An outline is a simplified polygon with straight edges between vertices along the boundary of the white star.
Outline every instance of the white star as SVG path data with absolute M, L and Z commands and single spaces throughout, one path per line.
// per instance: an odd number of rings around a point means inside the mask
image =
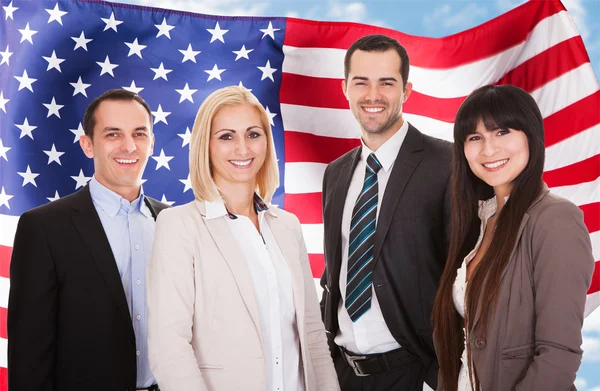
M 269 22 L 267 29 L 259 29 L 262 33 L 263 31 L 263 35 L 261 39 L 261 40 L 267 36 L 268 35 L 273 39 L 275 39 L 274 34 L 275 31 L 279 31 L 280 30 L 279 28 L 275 29 L 273 27 L 271 22 Z
M 161 62 L 158 68 L 151 68 L 151 69 L 155 74 L 153 80 L 155 80 L 160 77 L 167 81 L 168 81 L 167 74 L 173 71 L 169 69 L 165 69 L 162 62 Z
M 25 172 L 17 172 L 17 174 L 23 177 L 23 181 L 22 186 L 23 187 L 28 184 L 33 184 L 36 188 L 37 186 L 35 179 L 38 175 L 39 177 L 39 173 L 33 173 L 31 170 L 29 164 Z
M 156 170 L 157 170 L 162 167 L 164 167 L 170 170 L 169 161 L 173 159 L 175 157 L 173 156 L 166 156 L 163 149 L 162 148 L 159 156 L 152 156 L 152 157 L 157 163 Z
M 60 156 L 61 156 L 66 152 L 61 152 L 57 151 L 54 144 L 52 144 L 52 148 L 48 151 L 44 150 L 43 152 L 47 154 L 49 158 L 48 159 L 48 165 L 52 162 L 56 162 L 60 165 L 62 165 L 60 161 Z
M 203 71 L 209 74 L 207 81 L 209 81 L 215 78 L 219 80 L 223 80 L 221 78 L 221 73 L 222 73 L 227 69 L 218 69 L 217 64 L 215 64 L 212 70 L 205 70 Z
M 117 30 L 117 26 L 123 23 L 123 21 L 116 20 L 114 17 L 114 12 L 112 12 L 110 18 L 106 19 L 107 18 L 101 18 L 104 23 L 105 21 L 106 25 L 103 31 L 105 31 L 109 29 L 113 29 L 115 32 L 119 32 Z
M 207 30 L 212 36 L 210 42 L 211 43 L 215 41 L 216 40 L 218 40 L 224 43 L 224 34 L 225 34 L 230 30 L 222 30 L 220 27 L 218 22 L 216 22 L 216 25 L 214 29 L 207 29 Z
M 6 194 L 5 191 L 4 187 L 2 187 L 2 191 L 0 193 L 0 206 L 5 205 L 9 210 L 10 208 L 8 200 L 9 201 L 14 196 Z
M 109 56 L 107 55 L 104 62 L 95 62 L 102 68 L 101 71 L 100 76 L 101 76 L 106 73 L 110 74 L 113 78 L 114 76 L 113 70 L 119 65 L 110 63 Z
M 156 37 L 157 38 L 163 35 L 167 37 L 169 39 L 171 39 L 170 34 L 170 30 L 174 29 L 175 27 L 176 26 L 169 25 L 166 23 L 166 19 L 164 16 L 163 21 L 160 25 L 155 25 L 155 27 L 159 30 Z
M 73 143 L 79 142 L 80 138 L 85 134 L 84 130 L 82 126 L 82 123 L 80 122 L 77 129 L 69 129 L 75 136 Z
M 250 92 L 253 90 L 251 89 L 250 89 L 244 86 L 240 80 L 239 85 L 239 87 L 245 88 Z
M 86 177 L 83 173 L 82 169 L 80 169 L 80 172 L 78 176 L 71 176 L 72 179 L 76 181 L 76 186 L 75 190 L 79 189 L 80 187 L 84 187 L 87 183 L 93 177 Z
M 60 197 L 58 191 L 55 191 L 55 193 L 54 197 L 45 197 L 51 202 L 55 201 L 59 199 L 60 199 Z
M 195 89 L 190 89 L 188 85 L 188 83 L 186 83 L 183 89 L 176 89 L 176 93 L 177 91 L 180 95 L 180 98 L 179 103 L 181 103 L 185 100 L 189 100 L 190 102 L 194 103 L 192 95 L 199 90 Z
M 20 42 L 21 43 L 26 40 L 30 42 L 33 45 L 32 37 L 38 32 L 35 30 L 30 30 L 29 26 L 28 22 L 25 29 L 21 29 L 17 30 L 22 34 Z
M 11 65 L 9 64 L 9 60 L 13 53 L 9 51 L 9 46 L 8 44 L 4 52 L 0 52 L 0 57 L 1 55 L 2 59 L 0 62 L 0 66 L 1 65 L 5 63 L 8 65 Z
M 130 49 L 128 55 L 128 57 L 134 55 L 134 54 L 138 56 L 139 58 L 143 58 L 142 57 L 141 51 L 147 47 L 147 45 L 142 45 L 138 43 L 138 39 L 137 38 L 131 43 L 125 42 L 125 43 L 129 48 Z
M 157 111 L 153 111 L 151 112 L 152 114 L 155 118 L 153 123 L 154 125 L 158 123 L 159 122 L 163 122 L 168 125 L 168 123 L 166 119 L 167 116 L 171 114 L 171 112 L 164 112 L 162 109 L 161 105 L 159 104 Z
M 88 43 L 94 40 L 92 39 L 86 39 L 86 38 L 83 31 L 82 31 L 79 37 L 71 37 L 76 43 L 74 50 L 77 50 L 78 48 L 82 48 L 86 51 L 88 51 L 87 47 L 87 43 Z
M 257 67 L 258 69 L 262 71 L 261 81 L 267 78 L 271 79 L 274 82 L 273 73 L 278 70 L 270 67 L 270 61 L 267 61 L 266 65 L 263 67 Z
M 20 8 L 16 7 L 13 7 L 12 4 L 13 2 L 11 1 L 8 6 L 3 6 L 4 12 L 5 10 L 5 19 L 6 21 L 9 17 L 13 20 L 14 20 L 13 15 L 14 11 L 18 10 Z
M 239 60 L 240 58 L 244 58 L 249 59 L 248 54 L 254 50 L 255 49 L 251 49 L 247 50 L 245 47 L 245 45 L 243 45 L 241 49 L 238 51 L 233 51 L 234 55 L 235 53 L 236 55 L 235 61 Z
M 185 188 L 184 186 L 183 194 L 192 188 L 191 185 L 190 174 L 188 173 L 187 179 L 180 179 L 180 182 L 184 184 Z
M 19 82 L 20 83 L 18 89 L 18 91 L 23 90 L 21 89 L 26 88 L 33 92 L 32 84 L 37 81 L 37 79 L 29 78 L 26 70 L 24 70 L 23 75 L 19 77 L 20 76 L 14 76 Z
M 6 153 L 12 148 L 8 147 L 5 147 L 3 144 L 2 139 L 0 139 L 0 157 L 4 158 L 6 162 L 8 160 Z
M 57 57 L 55 52 L 53 49 L 52 55 L 49 57 L 42 56 L 44 60 L 46 60 L 48 63 L 47 71 L 54 68 L 55 69 L 62 73 L 60 66 L 61 63 L 65 61 L 65 59 L 61 59 Z
M 61 17 L 67 14 L 67 12 L 63 11 L 61 11 L 58 7 L 58 2 L 52 10 L 49 9 L 45 9 L 50 15 L 48 22 L 49 24 L 53 21 L 57 21 L 60 25 L 63 25 Z
M 11 100 L 9 99 L 5 99 L 3 96 L 3 91 L 0 91 L 0 110 L 4 111 L 5 114 L 6 112 L 6 103 L 7 103 Z
M 60 105 L 56 103 L 55 99 L 53 96 L 51 103 L 43 103 L 43 104 L 48 110 L 47 118 L 48 118 L 52 115 L 56 115 L 58 118 L 62 118 L 60 116 L 59 110 L 63 108 L 64 106 L 65 105 Z
M 179 50 L 184 56 L 182 62 L 182 63 L 187 61 L 190 60 L 196 63 L 196 61 L 195 56 L 202 52 L 200 51 L 194 51 L 191 44 L 188 44 L 188 46 L 186 50 Z
M 74 96 L 79 93 L 87 97 L 86 90 L 87 88 L 91 86 L 91 84 L 87 84 L 82 82 L 82 80 L 81 75 L 78 79 L 78 81 L 74 83 L 70 83 L 70 84 L 74 89 L 73 96 Z
M 163 194 L 160 202 L 167 204 L 167 205 L 171 206 L 176 202 L 172 201 L 168 201 L 166 198 L 165 194 Z
M 22 125 L 15 124 L 15 126 L 21 130 L 20 138 L 22 138 L 26 135 L 30 137 L 32 140 L 34 139 L 32 133 L 37 127 L 38 126 L 30 125 L 27 118 L 26 117 Z
M 145 88 L 141 87 L 137 87 L 134 80 L 133 79 L 131 85 L 127 87 L 125 86 L 121 87 L 126 90 L 137 94 Z
M 274 122 L 273 119 L 276 115 L 277 117 L 277 113 L 271 113 L 268 107 L 268 105 L 265 109 L 266 112 L 269 118 L 270 125 L 273 126 L 274 126 Z
M 185 133 L 181 134 L 177 134 L 178 136 L 182 138 L 183 142 L 182 143 L 182 148 L 190 143 L 191 133 L 189 127 L 187 127 Z

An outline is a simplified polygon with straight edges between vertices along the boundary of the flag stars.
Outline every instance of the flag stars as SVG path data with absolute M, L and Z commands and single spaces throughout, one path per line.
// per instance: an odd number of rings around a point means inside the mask
M 20 43 L 24 42 L 26 40 L 32 44 L 33 46 L 33 35 L 37 34 L 38 31 L 34 30 L 30 30 L 29 23 L 27 23 L 25 29 L 21 29 L 17 30 L 21 33 L 21 38 Z
M 105 62 L 95 62 L 101 67 L 101 71 L 100 76 L 101 76 L 106 73 L 110 74 L 113 78 L 114 76 L 113 70 L 119 65 L 110 63 L 109 56 L 107 55 L 104 61 Z
M 6 194 L 4 186 L 3 186 L 0 192 L 0 206 L 5 206 L 9 209 L 10 209 L 9 202 L 9 200 L 13 198 L 13 196 L 11 195 Z
M 22 187 L 26 186 L 27 184 L 31 184 L 35 187 L 37 187 L 37 185 L 35 181 L 35 178 L 39 176 L 39 173 L 33 173 L 31 170 L 29 165 L 28 165 L 25 172 L 17 172 L 17 174 L 24 178 L 23 179 Z
M 11 100 L 9 99 L 4 98 L 3 93 L 3 91 L 0 91 L 0 110 L 4 111 L 5 114 L 6 112 L 6 104 Z
M 66 152 L 61 152 L 57 151 L 54 144 L 52 144 L 51 150 L 46 151 L 45 149 L 43 152 L 48 155 L 48 165 L 53 162 L 55 162 L 61 165 L 60 158 Z
M 211 38 L 210 43 L 214 42 L 214 41 L 218 40 L 224 43 L 224 35 L 230 30 L 222 30 L 220 27 L 218 22 L 216 22 L 216 25 L 214 29 L 207 29 L 207 31 L 211 34 Z
M 54 197 L 45 197 L 49 200 L 48 201 L 52 202 L 57 200 L 60 199 L 60 195 L 59 195 L 58 191 L 55 191 L 55 193 Z
M 29 77 L 26 70 L 24 70 L 23 75 L 19 77 L 20 76 L 14 76 L 17 81 L 19 81 L 19 84 L 18 91 L 23 90 L 21 89 L 26 88 L 32 92 L 34 92 L 33 89 L 32 84 L 37 81 L 37 79 L 29 78 Z
M 163 194 L 160 202 L 161 202 L 170 206 L 171 206 L 176 202 L 172 201 L 168 201 L 166 198 L 165 194 Z
M 189 145 L 191 137 L 191 133 L 189 127 L 186 127 L 186 129 L 185 133 L 181 134 L 176 134 L 183 140 L 182 144 L 182 148 L 186 146 L 187 145 Z
M 246 89 L 250 92 L 253 90 L 251 89 L 250 89 L 244 86 L 241 80 L 239 83 L 239 87 L 245 88 Z
M 164 112 L 160 104 L 159 105 L 157 111 L 153 111 L 151 112 L 154 117 L 154 121 L 153 123 L 154 125 L 158 123 L 159 122 L 163 122 L 168 125 L 168 123 L 166 117 L 170 115 L 172 113 L 170 112 Z
M 59 110 L 63 108 L 64 106 L 65 105 L 60 105 L 56 103 L 55 98 L 53 97 L 51 102 L 50 103 L 46 103 L 42 104 L 48 109 L 47 119 L 48 118 L 53 115 L 58 116 L 56 117 L 61 118 L 60 115 Z
M 94 40 L 92 39 L 87 39 L 85 36 L 84 32 L 82 31 L 79 37 L 71 37 L 75 42 L 76 44 L 74 48 L 74 51 L 78 49 L 78 48 L 82 48 L 86 51 L 88 51 L 87 44 Z
M 92 85 L 90 84 L 83 83 L 81 76 L 80 75 L 76 83 L 70 83 L 70 84 L 74 89 L 73 96 L 78 95 L 76 94 L 81 94 L 87 97 L 86 89 L 90 87 Z
M 181 103 L 185 100 L 192 102 L 190 103 L 194 103 L 192 95 L 199 90 L 195 89 L 190 89 L 188 85 L 188 83 L 186 83 L 183 89 L 176 89 L 176 93 L 177 92 L 180 94 L 180 98 L 179 103 Z
M 3 6 L 3 8 L 5 12 L 5 19 L 6 21 L 9 17 L 12 20 L 14 20 L 14 12 L 20 8 L 16 7 L 15 7 L 11 4 L 13 4 L 13 1 L 11 1 L 8 6 Z
M 183 55 L 184 56 L 182 62 L 183 63 L 189 60 L 195 62 L 193 63 L 197 63 L 195 57 L 202 51 L 194 51 L 190 42 L 186 50 L 179 50 Z
M 48 63 L 47 71 L 52 70 L 50 69 L 55 69 L 62 73 L 60 66 L 61 63 L 65 61 L 65 59 L 58 58 L 56 55 L 55 51 L 53 49 L 52 55 L 49 57 L 42 56 L 44 60 L 46 60 Z
M 184 193 L 191 189 L 192 188 L 191 184 L 190 175 L 188 172 L 188 175 L 186 179 L 180 179 L 179 181 L 184 184 L 184 188 L 183 193 Z
M 245 45 L 243 45 L 241 49 L 238 51 L 233 51 L 234 54 L 236 54 L 235 62 L 236 61 L 242 58 L 249 59 L 248 54 L 254 50 L 255 49 L 249 49 L 249 50 L 245 48 Z
M 159 25 L 155 25 L 155 27 L 159 30 L 156 37 L 157 38 L 164 35 L 165 36 L 169 39 L 171 39 L 170 35 L 170 31 L 176 27 L 172 25 L 168 25 L 166 22 L 166 18 L 164 16 L 162 23 Z
M 110 29 L 115 30 L 113 31 L 118 32 L 117 30 L 117 26 L 123 23 L 123 21 L 116 20 L 114 16 L 114 12 L 112 12 L 110 17 L 108 18 L 101 18 L 104 23 L 106 24 L 103 31 Z
M 262 33 L 263 31 L 263 37 L 262 35 L 261 40 L 267 36 L 267 35 L 271 37 L 273 39 L 275 39 L 274 34 L 274 32 L 281 30 L 279 28 L 275 29 L 274 29 L 272 24 L 270 21 L 266 29 L 259 29 Z
M 71 176 L 72 179 L 76 181 L 76 185 L 75 190 L 79 189 L 80 187 L 84 187 L 92 177 L 86 177 L 84 174 L 82 169 L 81 168 L 78 176 Z
M 138 94 L 145 88 L 141 87 L 137 87 L 134 80 L 133 79 L 130 85 L 131 86 L 123 86 L 122 88 L 128 91 Z
M 269 106 L 266 106 L 265 110 L 268 116 L 269 120 L 271 126 L 274 126 L 274 122 L 273 120 L 276 115 L 277 117 L 277 113 L 271 113 L 268 107 Z
M 166 156 L 163 149 L 162 148 L 159 156 L 152 156 L 152 160 L 153 159 L 157 162 L 156 169 L 157 170 L 162 167 L 164 167 L 170 170 L 169 161 L 173 159 L 175 157 L 173 156 Z
M 7 152 L 12 149 L 9 147 L 5 147 L 3 144 L 2 139 L 0 139 L 0 158 L 4 158 L 5 161 L 8 161 Z
M 80 138 L 85 134 L 84 130 L 82 126 L 82 123 L 80 122 L 77 128 L 78 129 L 68 129 L 75 135 L 73 143 L 75 143 L 79 142 Z
M 227 69 L 218 69 L 218 68 L 217 64 L 215 64 L 212 70 L 204 70 L 209 76 L 207 80 L 208 81 L 209 81 L 216 78 L 217 79 L 221 81 L 222 81 L 221 76 L 221 74 Z
M 67 12 L 59 10 L 58 3 L 57 3 L 53 9 L 46 9 L 46 10 L 50 15 L 50 16 L 47 23 L 52 23 L 50 22 L 54 21 L 58 22 L 61 25 L 63 25 L 61 17 L 67 14 Z
M 0 55 L 2 58 L 0 62 L 0 66 L 1 65 L 6 63 L 9 67 L 9 60 L 13 53 L 9 51 L 9 45 L 7 45 L 5 50 L 4 52 L 0 52 Z
M 172 70 L 164 68 L 164 66 L 162 62 L 161 62 L 158 68 L 151 68 L 151 69 L 155 74 L 153 80 L 155 80 L 159 78 L 163 78 L 164 80 L 168 81 L 167 74 L 173 71 Z
M 138 43 L 138 39 L 137 38 L 132 42 L 131 43 L 125 42 L 125 44 L 129 47 L 129 51 L 128 56 L 129 57 L 135 54 L 136 55 L 140 58 L 142 58 L 142 56 L 141 51 L 147 47 L 147 45 L 142 45 Z
M 30 125 L 27 118 L 25 118 L 23 124 L 19 125 L 20 124 L 15 124 L 15 126 L 21 130 L 20 139 L 26 136 L 30 137 L 33 141 L 34 138 L 32 134 L 33 130 L 35 130 L 38 126 Z
M 256 67 L 262 72 L 261 81 L 267 78 L 271 79 L 274 83 L 273 73 L 278 70 L 270 66 L 270 61 L 267 61 L 266 65 L 263 67 Z

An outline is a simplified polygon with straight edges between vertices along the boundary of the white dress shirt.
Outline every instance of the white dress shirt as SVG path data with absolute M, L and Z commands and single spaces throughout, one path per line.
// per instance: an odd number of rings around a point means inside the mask
M 280 391 L 304 391 L 303 371 L 300 360 L 300 346 L 293 295 L 291 275 L 283 255 L 264 216 L 269 210 L 259 197 L 255 194 L 255 207 L 258 212 L 260 234 L 250 219 L 245 216 L 237 216 L 228 212 L 222 200 L 213 202 L 205 202 L 206 218 L 225 218 L 236 242 L 243 253 L 252 278 L 258 310 L 266 368 L 267 390 Z
M 335 343 L 354 353 L 363 354 L 384 353 L 401 347 L 394 338 L 384 320 L 375 290 L 372 288 L 371 308 L 355 322 L 351 320 L 344 304 L 346 291 L 349 239 L 349 235 L 352 213 L 356 200 L 362 189 L 364 181 L 367 157 L 373 152 L 362 142 L 361 158 L 357 165 L 352 177 L 347 194 L 343 211 L 341 232 L 342 240 L 342 261 L 339 282 L 340 290 L 342 299 L 338 307 L 339 331 L 335 338 Z M 382 166 L 378 173 L 378 203 L 376 219 L 378 218 L 387 183 L 395 161 L 408 130 L 408 122 L 404 121 L 400 129 L 374 153 Z

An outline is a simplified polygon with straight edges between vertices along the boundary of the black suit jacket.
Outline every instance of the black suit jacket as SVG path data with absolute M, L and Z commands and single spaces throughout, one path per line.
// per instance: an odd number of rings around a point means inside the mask
M 119 273 L 110 245 L 92 201 L 88 186 L 78 192 L 27 212 L 20 217 L 16 233 L 10 267 L 10 289 L 8 309 L 8 382 L 10 391 L 41 391 L 100 390 L 131 391 L 136 389 L 136 347 L 134 331 Z M 146 196 L 145 200 L 154 217 L 167 206 Z
M 386 323 L 396 341 L 420 360 L 427 371 L 427 383 L 435 389 L 438 368 L 433 345 L 430 316 L 439 280 L 445 264 L 449 239 L 450 206 L 449 177 L 451 166 L 451 143 L 424 135 L 410 124 L 408 131 L 394 164 L 381 204 L 375 236 L 373 285 Z M 351 178 L 361 154 L 360 146 L 329 164 L 324 175 L 322 196 L 323 206 L 325 257 L 326 268 L 320 283 L 324 287 L 321 308 L 332 356 L 340 354 L 333 341 L 339 329 L 337 311 L 341 298 L 339 283 L 341 260 L 341 224 L 344 205 Z

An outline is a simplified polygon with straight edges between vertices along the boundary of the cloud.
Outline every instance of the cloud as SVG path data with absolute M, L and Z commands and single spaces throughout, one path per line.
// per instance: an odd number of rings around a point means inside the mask
M 590 35 L 590 30 L 587 24 L 587 10 L 583 4 L 582 0 L 562 0 L 562 2 L 565 7 L 570 14 L 582 37 L 586 38 Z
M 598 308 L 585 318 L 583 326 L 583 333 L 588 334 L 597 333 L 600 338 L 600 308 Z
M 496 0 L 496 3 L 497 7 L 500 11 L 505 12 L 527 2 L 529 0 Z
M 585 390 L 588 384 L 588 383 L 585 379 L 577 377 L 574 383 L 574 385 L 580 390 Z
M 592 337 L 584 335 L 583 338 L 583 342 L 582 346 L 583 352 L 583 358 L 587 363 L 600 361 L 600 338 Z
M 261 1 L 249 2 L 242 0 L 221 0 L 218 2 L 204 2 L 193 0 L 117 0 L 121 3 L 127 3 L 154 7 L 192 12 L 213 15 L 257 16 L 265 16 L 270 5 L 269 1 Z
M 430 30 L 437 30 L 440 26 L 446 29 L 458 30 L 458 29 L 462 30 L 473 27 L 479 21 L 486 18 L 488 14 L 488 8 L 477 3 L 471 3 L 460 9 L 455 11 L 449 3 L 435 9 L 432 14 L 425 15 L 423 19 L 423 23 L 426 28 Z

